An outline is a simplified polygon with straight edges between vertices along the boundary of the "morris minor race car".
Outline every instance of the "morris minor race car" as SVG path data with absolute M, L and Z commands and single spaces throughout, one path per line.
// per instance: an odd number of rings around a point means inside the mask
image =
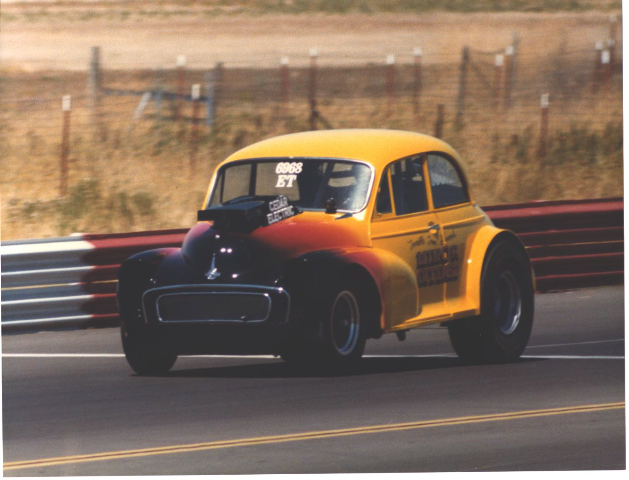
M 464 167 L 458 154 L 442 140 L 416 133 L 382 130 L 330 130 L 287 135 L 259 142 L 236 152 L 216 168 L 196 225 L 187 234 L 181 248 L 165 248 L 139 253 L 125 261 L 119 271 L 118 297 L 123 348 L 130 367 L 139 374 L 159 374 L 169 371 L 179 354 L 274 354 L 292 363 L 348 367 L 361 358 L 367 340 L 396 332 L 401 339 L 408 329 L 434 324 L 446 325 L 455 352 L 467 362 L 503 362 L 517 360 L 527 345 L 533 323 L 534 281 L 530 260 L 520 240 L 512 232 L 496 228 L 471 197 Z

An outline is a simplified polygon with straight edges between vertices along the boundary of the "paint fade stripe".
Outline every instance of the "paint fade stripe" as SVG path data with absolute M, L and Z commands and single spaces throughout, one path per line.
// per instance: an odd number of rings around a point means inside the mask
M 319 431 L 221 441 L 120 451 L 23 461 L 4 463 L 4 470 L 12 470 L 52 466 L 128 458 L 191 452 L 208 450 L 240 447 L 337 437 L 408 430 L 435 427 L 520 419 L 546 416 L 593 412 L 625 408 L 625 402 L 587 405 L 512 412 L 498 414 L 480 415 L 386 425 L 379 425 L 333 430 Z

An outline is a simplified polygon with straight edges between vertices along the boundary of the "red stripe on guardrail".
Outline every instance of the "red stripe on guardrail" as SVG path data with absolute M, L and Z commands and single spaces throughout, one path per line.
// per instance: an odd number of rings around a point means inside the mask
M 614 241 L 624 241 L 624 228 L 621 226 L 614 227 L 598 228 L 581 228 L 579 229 L 553 230 L 534 232 L 522 232 L 518 235 L 526 246 L 561 245 L 580 243 L 607 242 Z
M 531 259 L 550 257 L 573 256 L 612 253 L 620 253 L 624 251 L 624 242 L 620 241 L 613 241 L 609 242 L 583 243 L 567 244 L 547 245 L 531 246 L 526 249 Z
M 548 230 L 557 230 L 583 228 L 593 228 L 616 227 L 623 225 L 623 203 L 620 199 L 587 203 L 560 205 L 553 201 L 551 205 L 540 204 L 532 207 L 526 206 L 522 208 L 487 211 L 488 215 L 497 226 L 510 229 L 517 233 L 538 232 Z
M 612 272 L 602 272 L 582 274 L 554 275 L 550 275 L 536 280 L 538 290 L 543 291 L 553 291 L 580 288 L 623 284 L 624 280 L 624 271 L 614 271 Z
M 614 271 L 619 271 L 623 269 L 624 254 L 622 253 L 613 253 L 554 257 L 541 258 L 532 260 L 533 267 L 538 277 L 556 275 L 594 273 L 600 273 Z

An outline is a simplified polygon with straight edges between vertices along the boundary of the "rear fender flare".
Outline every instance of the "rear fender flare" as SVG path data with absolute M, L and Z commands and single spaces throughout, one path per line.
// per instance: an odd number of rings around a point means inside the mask
M 474 238 L 468 262 L 468 266 L 466 280 L 467 294 L 468 300 L 474 307 L 476 315 L 479 315 L 481 311 L 481 289 L 483 278 L 484 266 L 492 251 L 494 245 L 501 241 L 508 241 L 517 246 L 521 249 L 527 259 L 529 258 L 524 245 L 514 232 L 502 229 L 492 226 L 485 226 L 479 230 Z M 534 277 L 532 273 L 533 285 L 535 289 Z

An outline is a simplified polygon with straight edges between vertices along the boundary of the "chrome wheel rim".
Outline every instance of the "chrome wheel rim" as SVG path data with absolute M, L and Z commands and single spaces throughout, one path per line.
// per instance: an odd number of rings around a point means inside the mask
M 359 335 L 359 310 L 357 300 L 351 292 L 347 291 L 343 291 L 336 297 L 332 311 L 331 326 L 332 340 L 337 351 L 342 355 L 348 355 L 352 353 L 358 341 Z
M 494 316 L 497 321 L 498 328 L 502 334 L 509 335 L 515 331 L 520 321 L 522 307 L 521 292 L 520 286 L 514 275 L 509 271 L 503 271 L 499 277 L 496 283 L 495 291 Z

